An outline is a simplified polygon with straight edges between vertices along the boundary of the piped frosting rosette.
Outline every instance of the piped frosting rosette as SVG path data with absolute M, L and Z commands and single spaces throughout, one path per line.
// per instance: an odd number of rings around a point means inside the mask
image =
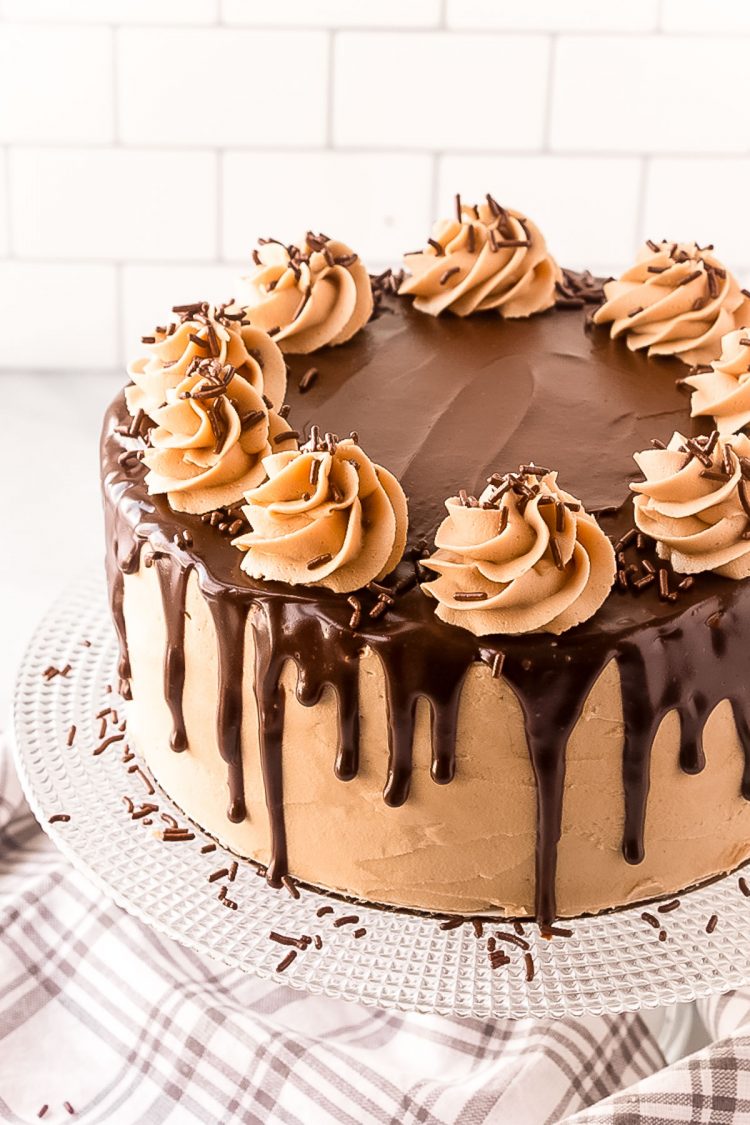
M 694 388 L 691 400 L 691 416 L 713 416 L 719 433 L 723 435 L 737 432 L 750 424 L 750 327 L 742 327 L 726 335 L 722 341 L 722 352 L 720 358 L 709 365 L 700 366 L 684 379 L 684 383 Z
M 410 275 L 402 284 L 398 292 L 414 296 L 414 307 L 435 317 L 445 310 L 462 317 L 492 309 L 507 318 L 526 317 L 549 308 L 555 303 L 555 283 L 562 277 L 559 268 L 548 252 L 544 238 L 535 224 L 517 211 L 503 208 L 489 194 L 479 206 L 461 204 L 458 196 L 456 217 L 437 221 L 425 249 L 403 256 Z
M 666 448 L 656 448 L 637 453 L 635 459 L 645 478 L 645 482 L 633 483 L 635 522 L 641 532 L 656 541 L 657 554 L 668 561 L 676 572 L 687 574 L 712 571 L 733 579 L 750 577 L 750 510 L 750 439 L 744 435 L 720 436 L 716 430 L 710 437 L 687 439 L 676 432 Z
M 438 601 L 436 614 L 445 621 L 478 635 L 541 632 L 560 634 L 593 616 L 603 603 L 612 587 L 616 570 L 614 549 L 594 518 L 586 513 L 578 500 L 559 487 L 555 471 L 522 465 L 518 473 L 492 477 L 487 488 L 478 499 L 462 493 L 445 501 L 448 515 L 438 530 L 435 541 L 437 551 L 423 563 L 439 577 L 423 584 L 421 589 Z
M 198 514 L 239 502 L 247 492 L 265 479 L 263 460 L 273 452 L 297 448 L 296 436 L 276 413 L 268 408 L 261 394 L 229 364 L 222 366 L 219 360 L 193 360 L 185 377 L 176 387 L 166 389 L 166 405 L 150 412 L 155 425 L 149 432 L 150 443 L 142 457 L 147 467 L 146 484 L 151 494 L 166 494 L 173 510 Z
M 611 324 L 610 335 L 614 338 L 623 336 L 630 350 L 646 349 L 649 355 L 674 355 L 687 364 L 709 363 L 720 355 L 722 336 L 750 321 L 750 297 L 741 289 L 737 280 L 715 255 L 712 246 L 700 247 L 695 243 L 649 242 L 644 245 L 635 264 L 618 279 L 607 282 L 604 287 L 606 301 L 593 316 L 595 324 Z
M 279 349 L 264 332 L 242 324 L 244 313 L 229 305 L 214 307 L 202 302 L 173 309 L 178 319 L 143 339 L 150 353 L 132 363 L 128 369 L 133 382 L 124 392 L 129 411 L 137 419 L 146 415 L 154 425 L 148 430 L 143 460 L 149 471 L 145 480 L 151 494 L 166 494 L 173 510 L 200 513 L 241 501 L 245 492 L 264 479 L 262 460 L 273 451 L 296 446 L 295 440 L 282 438 L 290 429 L 274 410 L 283 400 L 286 384 L 286 365 Z
M 406 541 L 408 519 L 406 499 L 398 481 L 387 470 L 373 463 L 361 449 L 355 436 L 341 441 L 329 434 L 321 441 L 315 427 L 310 440 L 300 451 L 274 454 L 263 462 L 269 480 L 246 494 L 245 513 L 253 531 L 234 540 L 234 545 L 245 552 L 241 568 L 254 579 L 281 581 L 295 585 L 321 585 L 340 593 L 356 590 L 387 575 L 401 559 Z
M 243 311 L 232 305 L 212 306 L 205 302 L 198 302 L 190 305 L 176 306 L 172 311 L 179 319 L 165 327 L 157 327 L 152 336 L 142 338 L 150 353 L 132 362 L 127 369 L 134 386 L 126 387 L 126 402 L 132 415 L 142 408 L 149 415 L 167 402 L 167 390 L 176 388 L 187 375 L 191 366 L 196 360 L 215 359 L 222 365 L 231 365 L 240 377 L 249 383 L 277 409 L 283 404 L 286 387 L 286 365 L 278 348 L 266 334 L 245 324 Z
M 368 322 L 373 310 L 373 296 L 369 274 L 357 255 L 343 242 L 308 232 L 303 244 L 286 246 L 275 240 L 263 240 L 253 254 L 256 269 L 242 281 L 241 300 L 250 323 L 270 333 L 283 351 L 292 354 L 307 354 L 325 346 L 334 346 L 346 342 Z

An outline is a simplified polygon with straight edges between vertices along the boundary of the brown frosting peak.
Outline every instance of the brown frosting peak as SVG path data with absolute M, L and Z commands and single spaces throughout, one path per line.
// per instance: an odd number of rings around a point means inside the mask
M 741 325 L 750 322 L 750 297 L 741 289 L 737 280 L 713 253 L 713 246 L 700 247 L 695 243 L 654 242 L 648 241 L 640 252 L 636 263 L 618 279 L 607 282 L 604 287 L 606 301 L 593 317 L 596 324 L 612 323 L 610 333 L 613 338 L 624 335 L 629 349 L 647 349 L 649 355 L 674 355 L 687 364 L 709 363 L 720 355 L 722 337 Z
M 348 340 L 366 324 L 373 310 L 373 298 L 369 274 L 356 253 L 342 242 L 308 231 L 303 244 L 286 246 L 277 240 L 263 240 L 252 254 L 256 270 L 243 280 L 242 299 L 249 322 L 272 334 L 283 351 L 292 354 L 306 354 L 328 345 L 338 345 Z
M 601 607 L 613 584 L 616 568 L 613 548 L 593 517 L 587 514 L 578 500 L 559 487 L 555 471 L 522 465 L 517 473 L 493 477 L 478 500 L 463 493 L 446 501 L 448 514 L 435 535 L 437 551 L 423 563 L 440 576 L 421 587 L 439 602 L 436 613 L 443 621 L 465 628 L 476 635 L 545 632 L 560 634 L 592 616 Z
M 544 238 L 534 223 L 519 212 L 501 207 L 489 194 L 485 202 L 476 206 L 462 204 L 458 196 L 456 218 L 438 220 L 424 250 L 406 254 L 403 260 L 411 274 L 401 285 L 399 293 L 413 295 L 415 308 L 435 316 L 446 310 L 460 316 L 493 309 L 506 318 L 525 317 L 552 307 L 555 300 L 555 283 L 561 276 L 559 268 L 547 250 Z
M 687 439 L 676 432 L 666 448 L 657 448 L 637 453 L 634 458 L 646 479 L 641 483 L 633 483 L 635 522 L 640 531 L 656 541 L 658 555 L 668 561 L 676 572 L 688 574 L 710 571 L 738 580 L 750 576 L 750 444 L 746 435 L 722 436 L 716 431 L 708 437 Z
M 731 434 L 750 424 L 750 327 L 741 327 L 722 338 L 722 352 L 720 358 L 707 366 L 700 367 L 683 381 L 694 389 L 691 401 L 691 416 L 713 416 L 720 434 Z
M 166 493 L 173 510 L 198 514 L 237 503 L 250 490 L 266 478 L 262 460 L 276 449 L 296 449 L 295 435 L 278 415 L 269 409 L 259 392 L 230 365 L 222 365 L 218 359 L 192 360 L 185 377 L 177 387 L 167 389 L 167 404 L 150 412 L 155 425 L 149 432 L 150 446 L 144 451 L 143 460 L 147 467 L 146 484 L 151 494 Z
M 152 336 L 143 338 L 150 354 L 133 361 L 127 369 L 134 385 L 125 390 L 129 410 L 134 414 L 140 409 L 149 415 L 167 403 L 167 390 L 176 388 L 187 375 L 194 360 L 215 359 L 223 366 L 228 364 L 260 394 L 265 396 L 276 410 L 283 404 L 286 387 L 286 365 L 278 348 L 267 334 L 249 326 L 245 320 L 244 313 L 231 303 L 213 307 L 204 301 L 189 305 L 176 307 L 172 310 L 176 318 L 166 327 L 156 327 Z
M 291 584 L 324 586 L 338 593 L 355 590 L 390 573 L 402 557 L 406 541 L 408 520 L 406 499 L 398 481 L 388 471 L 372 463 L 360 447 L 356 435 L 338 442 L 331 434 L 322 442 L 315 427 L 310 440 L 301 450 L 283 452 L 267 457 L 263 463 L 269 480 L 247 493 L 245 511 L 253 531 L 234 540 L 234 545 L 246 552 L 241 567 L 252 578 L 287 582 Z

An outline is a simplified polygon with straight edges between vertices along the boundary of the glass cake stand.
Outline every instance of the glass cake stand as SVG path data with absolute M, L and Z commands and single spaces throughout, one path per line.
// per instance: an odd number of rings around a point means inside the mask
M 750 982 L 750 906 L 737 873 L 679 896 L 679 907 L 664 912 L 662 902 L 559 924 L 573 933 L 544 940 L 535 923 L 523 922 L 521 935 L 512 922 L 484 919 L 443 928 L 447 918 L 356 903 L 312 887 L 271 889 L 251 862 L 234 857 L 190 821 L 152 781 L 145 766 L 128 749 L 122 702 L 109 688 L 115 678 L 116 646 L 102 582 L 92 577 L 81 581 L 49 611 L 30 643 L 19 672 L 14 699 L 15 758 L 28 802 L 46 832 L 67 858 L 118 905 L 170 937 L 226 964 L 309 991 L 384 1007 L 469 1017 L 555 1017 L 633 1010 L 680 1003 Z M 492 967 L 487 942 L 492 936 L 509 961 Z M 296 947 L 270 939 L 271 932 L 297 942 Z

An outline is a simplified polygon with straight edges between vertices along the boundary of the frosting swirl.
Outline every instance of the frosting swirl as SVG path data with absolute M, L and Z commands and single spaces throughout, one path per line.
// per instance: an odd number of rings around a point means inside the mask
M 286 365 L 278 348 L 268 336 L 247 324 L 243 311 L 232 304 L 212 306 L 204 301 L 189 305 L 175 307 L 172 312 L 179 318 L 165 327 L 156 327 L 151 337 L 143 337 L 143 342 L 148 345 L 149 354 L 134 361 L 128 366 L 128 373 L 134 384 L 126 389 L 126 402 L 132 415 L 140 409 L 150 415 L 167 403 L 167 390 L 178 388 L 194 361 L 209 358 L 217 360 L 222 366 L 229 365 L 277 410 L 283 402 L 286 386 Z
M 303 244 L 286 246 L 275 240 L 263 240 L 252 254 L 257 269 L 243 280 L 242 299 L 248 321 L 272 335 L 283 351 L 292 354 L 307 354 L 327 345 L 336 346 L 348 340 L 366 324 L 373 310 L 373 298 L 369 274 L 357 255 L 345 243 L 308 232 Z
M 746 435 L 720 436 L 716 430 L 710 437 L 687 439 L 676 432 L 665 449 L 657 448 L 635 454 L 636 462 L 646 478 L 643 483 L 633 483 L 635 522 L 640 531 L 656 541 L 658 556 L 669 561 L 675 572 L 687 574 L 712 571 L 733 579 L 750 577 L 750 538 L 745 538 L 750 528 L 750 440 Z
M 387 575 L 400 561 L 406 541 L 408 519 L 406 498 L 397 480 L 385 469 L 372 463 L 360 447 L 355 435 L 340 442 L 331 434 L 321 443 L 315 427 L 310 441 L 299 452 L 282 452 L 266 458 L 264 464 L 269 480 L 246 494 L 247 506 L 243 509 L 253 530 L 233 540 L 234 545 L 246 552 L 241 568 L 252 577 L 301 585 L 325 586 L 336 592 L 349 592 Z
M 435 316 L 446 310 L 463 317 L 492 308 L 505 318 L 526 317 L 551 307 L 555 301 L 555 283 L 562 277 L 559 268 L 547 250 L 545 240 L 534 223 L 516 211 L 503 208 L 488 194 L 485 202 L 475 206 L 461 204 L 460 197 L 456 199 L 456 218 L 439 220 L 434 226 L 426 249 L 404 255 L 404 261 L 411 274 L 401 285 L 399 293 L 414 295 L 414 308 Z
M 616 570 L 614 550 L 594 518 L 586 513 L 579 501 L 559 487 L 555 471 L 522 465 L 518 473 L 493 477 L 478 500 L 463 493 L 446 501 L 448 515 L 438 530 L 435 541 L 437 551 L 423 563 L 439 575 L 421 588 L 439 602 L 435 613 L 443 620 L 478 635 L 540 632 L 559 634 L 590 618 L 604 602 L 612 586 Z
M 687 364 L 699 364 L 712 361 L 720 354 L 722 337 L 741 325 L 750 322 L 750 296 L 740 288 L 739 283 L 714 254 L 712 246 L 700 247 L 695 243 L 649 242 L 640 251 L 636 263 L 618 279 L 607 282 L 604 287 L 606 302 L 593 314 L 595 324 L 611 324 L 610 335 L 614 338 L 624 335 L 630 350 L 648 349 L 648 355 L 674 355 Z
M 262 460 L 277 449 L 296 449 L 295 434 L 275 412 L 269 410 L 259 392 L 231 366 L 214 359 L 193 360 L 184 378 L 176 388 L 168 388 L 166 404 L 150 412 L 155 425 L 149 432 L 149 446 L 142 455 L 148 471 L 145 480 L 150 494 L 166 494 L 173 510 L 198 514 L 239 502 L 244 494 L 266 478 Z
M 713 416 L 720 434 L 732 434 L 750 424 L 750 328 L 744 327 L 727 334 L 722 340 L 722 352 L 720 358 L 706 367 L 700 367 L 682 381 L 694 389 L 691 400 L 691 416 Z

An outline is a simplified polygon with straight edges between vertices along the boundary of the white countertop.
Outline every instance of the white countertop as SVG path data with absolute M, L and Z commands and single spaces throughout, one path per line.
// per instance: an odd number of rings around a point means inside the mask
M 125 382 L 125 373 L 0 372 L 0 418 L 2 422 L 3 473 L 0 482 L 0 498 L 3 517 L 0 540 L 0 724 L 4 726 L 11 700 L 16 667 L 31 633 L 49 605 L 78 574 L 103 566 L 103 535 L 99 486 L 98 439 L 103 411 L 119 385 Z

